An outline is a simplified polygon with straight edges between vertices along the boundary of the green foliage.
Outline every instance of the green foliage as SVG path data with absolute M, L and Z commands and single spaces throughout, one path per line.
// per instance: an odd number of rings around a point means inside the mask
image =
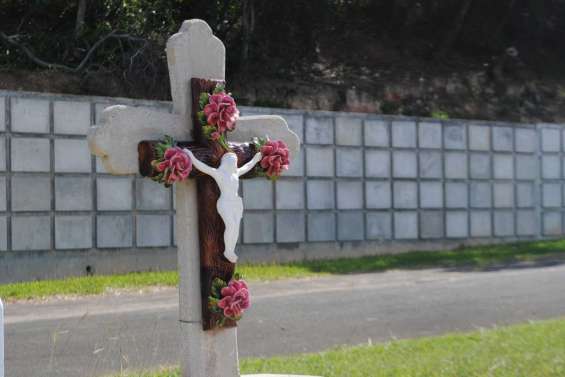
M 434 110 L 436 111 L 432 111 L 430 115 L 433 118 L 443 120 L 447 120 L 449 119 L 449 115 L 447 112 L 439 110 Z

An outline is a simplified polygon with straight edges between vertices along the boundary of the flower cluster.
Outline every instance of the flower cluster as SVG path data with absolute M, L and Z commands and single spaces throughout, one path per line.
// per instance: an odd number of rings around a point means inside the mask
M 226 93 L 223 85 L 217 85 L 212 94 L 205 92 L 201 94 L 199 100 L 200 110 L 198 117 L 203 129 L 204 135 L 210 140 L 217 142 L 226 150 L 230 150 L 225 137 L 226 132 L 234 131 L 236 122 L 239 117 L 239 111 L 233 98 L 230 93 Z
M 154 169 L 158 173 L 151 178 L 156 182 L 163 183 L 168 187 L 174 183 L 187 179 L 192 169 L 192 161 L 182 149 L 174 145 L 174 140 L 170 137 L 166 135 L 165 140 L 155 145 L 155 152 L 156 158 L 151 163 Z
M 272 180 L 276 180 L 281 175 L 283 171 L 288 169 L 290 162 L 290 155 L 288 147 L 283 141 L 277 140 L 261 139 L 257 138 L 253 140 L 256 147 L 262 154 L 262 158 L 259 164 L 258 173 L 262 173 Z
M 227 284 L 222 280 L 218 278 L 214 279 L 212 286 L 211 295 L 209 298 L 209 307 L 213 312 L 221 314 L 221 322 L 220 327 L 226 319 L 230 319 L 236 321 L 241 318 L 245 310 L 250 307 L 250 296 L 247 284 L 244 280 L 240 279 L 239 275 L 235 275 L 233 279 Z

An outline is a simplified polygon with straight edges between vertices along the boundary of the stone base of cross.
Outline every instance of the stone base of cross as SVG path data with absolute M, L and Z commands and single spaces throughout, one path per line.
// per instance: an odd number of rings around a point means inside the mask
M 92 153 L 100 157 L 106 170 L 112 174 L 125 175 L 140 172 L 145 175 L 151 175 L 151 140 L 160 140 L 167 134 L 180 141 L 199 158 L 212 166 L 218 163 L 219 153 L 202 139 L 202 131 L 195 120 L 195 90 L 210 90 L 209 85 L 225 79 L 225 48 L 222 42 L 212 34 L 210 27 L 203 20 L 190 20 L 184 22 L 179 32 L 171 37 L 167 44 L 167 56 L 174 110 L 172 114 L 124 106 L 113 106 L 105 109 L 99 123 L 91 128 L 89 135 L 89 143 Z M 222 230 L 223 224 L 215 211 L 214 204 L 219 194 L 217 187 L 210 178 L 186 179 L 176 186 L 176 233 L 178 250 L 179 288 L 179 310 L 181 338 L 181 368 L 183 377 L 239 377 L 236 323 L 228 323 L 218 329 L 212 314 L 208 311 L 206 298 L 208 294 L 210 281 L 217 275 L 229 281 L 235 266 L 219 254 L 224 245 L 219 234 Z M 252 145 L 241 143 L 256 137 L 268 136 L 285 142 L 294 157 L 299 153 L 299 139 L 288 127 L 283 118 L 274 116 L 239 117 L 236 129 L 230 136 L 231 146 L 237 154 L 238 165 L 244 164 L 256 151 Z M 255 375 L 266 377 L 271 375 Z

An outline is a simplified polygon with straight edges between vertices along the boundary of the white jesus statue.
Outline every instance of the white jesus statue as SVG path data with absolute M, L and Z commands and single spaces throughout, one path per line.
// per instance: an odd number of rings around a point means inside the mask
M 194 166 L 200 171 L 212 177 L 217 184 L 220 190 L 220 196 L 216 204 L 217 210 L 225 225 L 224 240 L 225 248 L 224 255 L 231 263 L 236 263 L 238 258 L 235 253 L 235 249 L 239 233 L 240 224 L 243 214 L 243 205 L 242 198 L 238 195 L 239 187 L 239 177 L 247 173 L 261 160 L 262 156 L 260 152 L 256 153 L 252 160 L 251 160 L 241 167 L 237 168 L 238 159 L 236 154 L 231 152 L 223 154 L 219 168 L 213 168 L 197 159 L 189 149 L 183 149 L 186 154 L 190 157 Z

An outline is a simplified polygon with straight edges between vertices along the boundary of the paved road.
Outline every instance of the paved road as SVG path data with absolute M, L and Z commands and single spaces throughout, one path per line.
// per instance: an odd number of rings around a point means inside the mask
M 254 306 L 240 325 L 239 338 L 241 356 L 265 356 L 315 351 L 341 344 L 355 344 L 384 341 L 395 338 L 416 337 L 487 326 L 500 325 L 565 315 L 565 264 L 541 267 L 514 268 L 485 272 L 445 271 L 441 270 L 403 271 L 257 284 L 253 285 Z M 176 364 L 178 355 L 177 300 L 176 290 L 167 289 L 151 293 L 51 301 L 40 303 L 16 303 L 7 306 L 7 377 L 65 377 L 98 376 L 122 370 L 154 367 L 165 364 Z

